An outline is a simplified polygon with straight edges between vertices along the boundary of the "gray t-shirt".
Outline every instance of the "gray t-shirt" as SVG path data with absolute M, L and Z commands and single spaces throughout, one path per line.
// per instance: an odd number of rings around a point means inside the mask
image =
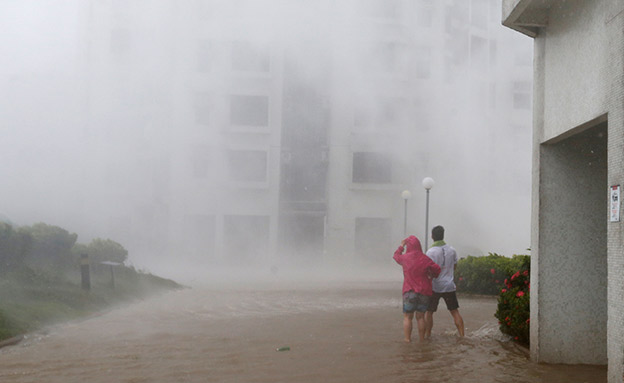
M 426 255 L 441 267 L 441 272 L 437 278 L 433 279 L 432 283 L 433 291 L 439 293 L 448 292 L 452 292 L 456 290 L 456 286 L 454 282 L 454 268 L 457 261 L 457 254 L 454 248 L 447 244 L 440 246 L 434 246 L 427 251 Z

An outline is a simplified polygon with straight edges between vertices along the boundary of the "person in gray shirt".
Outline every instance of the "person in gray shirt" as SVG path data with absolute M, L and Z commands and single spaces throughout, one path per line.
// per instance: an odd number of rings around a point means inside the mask
M 433 315 L 437 310 L 438 305 L 440 298 L 443 298 L 457 328 L 460 337 L 464 337 L 464 324 L 463 319 L 459 312 L 459 306 L 456 294 L 456 286 L 454 282 L 454 272 L 457 262 L 457 254 L 454 248 L 444 242 L 444 228 L 441 226 L 437 226 L 432 229 L 432 238 L 434 242 L 426 254 L 430 258 L 441 267 L 441 273 L 432 282 L 433 292 L 425 317 L 425 337 L 430 337 L 433 326 Z

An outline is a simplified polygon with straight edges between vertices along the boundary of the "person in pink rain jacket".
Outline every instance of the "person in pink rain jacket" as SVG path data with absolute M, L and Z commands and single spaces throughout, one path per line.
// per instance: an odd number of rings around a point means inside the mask
M 404 277 L 402 292 L 403 298 L 403 309 L 404 317 L 403 322 L 405 341 L 410 343 L 413 325 L 413 318 L 416 316 L 419 338 L 421 342 L 425 340 L 425 313 L 428 307 L 430 299 L 433 293 L 432 286 L 432 279 L 438 276 L 441 271 L 440 267 L 422 252 L 421 244 L 417 237 L 412 235 L 402 241 L 401 244 L 395 252 L 393 258 L 398 264 L 402 266 Z

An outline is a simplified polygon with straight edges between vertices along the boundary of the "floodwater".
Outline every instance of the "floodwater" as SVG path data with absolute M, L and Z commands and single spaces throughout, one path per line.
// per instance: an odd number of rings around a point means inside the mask
M 278 286 L 265 286 L 261 288 L 206 287 L 181 290 L 123 307 L 87 319 L 51 327 L 40 333 L 28 335 L 21 344 L 0 349 L 0 383 L 143 382 L 389 382 L 550 382 L 606 382 L 606 367 L 539 365 L 528 360 L 526 351 L 499 333 L 495 317 L 496 303 L 495 298 L 460 297 L 460 309 L 466 324 L 466 338 L 460 339 L 455 336 L 450 315 L 444 309 L 436 314 L 432 340 L 422 343 L 403 343 L 400 282 L 309 285 L 286 289 Z M 275 351 L 281 347 L 289 347 L 289 351 Z

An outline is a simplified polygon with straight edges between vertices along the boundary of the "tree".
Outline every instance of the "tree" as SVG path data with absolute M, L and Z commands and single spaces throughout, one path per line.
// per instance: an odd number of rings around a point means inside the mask
M 77 239 L 77 234 L 69 232 L 61 227 L 50 225 L 43 223 L 37 223 L 29 227 L 23 227 L 20 231 L 26 235 L 28 235 L 32 238 L 33 244 L 28 256 L 30 263 L 34 266 L 53 267 L 62 268 L 70 266 L 73 262 L 73 258 L 71 250 Z
M 5 271 L 13 269 L 24 262 L 24 259 L 30 250 L 32 245 L 32 238 L 29 233 L 21 229 L 15 229 L 11 224 L 0 222 L 0 270 Z

